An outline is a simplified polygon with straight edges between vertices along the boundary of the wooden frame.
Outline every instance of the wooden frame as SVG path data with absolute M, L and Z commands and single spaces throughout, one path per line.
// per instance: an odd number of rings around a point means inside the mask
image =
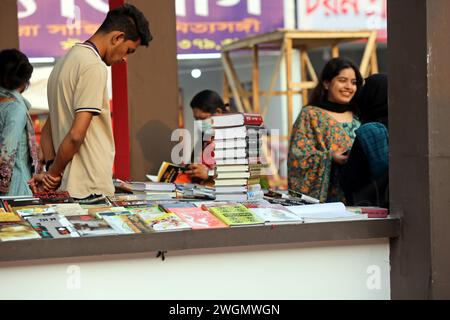
M 229 103 L 231 95 L 239 112 L 247 112 L 260 113 L 264 117 L 267 113 L 272 96 L 284 94 L 287 98 L 287 119 L 288 137 L 282 135 L 281 139 L 285 140 L 289 138 L 294 119 L 293 109 L 294 105 L 294 96 L 299 93 L 302 98 L 302 104 L 307 105 L 309 93 L 317 84 L 319 79 L 307 51 L 320 48 L 329 47 L 331 51 L 331 57 L 339 57 L 339 45 L 352 42 L 366 42 L 365 48 L 360 66 L 361 74 L 365 77 L 378 72 L 377 47 L 377 32 L 373 30 L 347 31 L 307 31 L 279 29 L 275 31 L 239 40 L 222 47 L 222 61 L 225 75 L 224 80 L 223 96 L 226 103 Z M 251 50 L 252 64 L 252 91 L 246 91 L 241 84 L 231 58 L 231 53 L 245 50 Z M 259 53 L 266 49 L 279 51 L 278 59 L 273 69 L 269 89 L 265 91 L 260 89 Z M 294 49 L 299 51 L 301 82 L 293 82 L 293 69 Z M 283 60 L 285 61 L 286 75 L 286 86 L 284 90 L 274 91 L 275 85 L 280 73 Z M 276 181 L 280 181 L 278 172 L 273 172 Z M 265 98 L 261 106 L 261 97 Z M 249 101 L 252 96 L 252 103 Z

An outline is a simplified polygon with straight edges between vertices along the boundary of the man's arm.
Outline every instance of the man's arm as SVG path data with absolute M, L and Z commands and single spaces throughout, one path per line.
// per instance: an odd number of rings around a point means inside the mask
M 78 151 L 84 141 L 85 137 L 93 116 L 93 114 L 89 112 L 79 112 L 75 114 L 75 118 L 71 128 L 69 132 L 65 137 L 63 141 L 59 147 L 54 161 L 50 168 L 48 173 L 53 177 L 57 177 L 62 175 L 68 163 L 72 160 L 74 156 Z
M 85 137 L 93 116 L 93 113 L 87 112 L 77 112 L 74 121 L 70 130 L 59 147 L 53 163 L 50 167 L 48 172 L 44 174 L 42 180 L 45 190 L 49 191 L 52 190 L 56 190 L 60 184 L 64 170 L 67 165 L 78 151 L 84 141 Z
M 54 160 L 56 154 L 55 153 L 52 137 L 51 130 L 51 122 L 49 117 L 42 129 L 41 134 L 41 150 L 42 150 L 45 162 L 47 162 L 51 160 Z

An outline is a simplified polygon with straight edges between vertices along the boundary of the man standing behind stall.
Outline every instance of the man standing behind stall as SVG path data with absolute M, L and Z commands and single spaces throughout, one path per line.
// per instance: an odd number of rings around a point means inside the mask
M 140 45 L 147 46 L 152 39 L 148 22 L 142 12 L 132 5 L 126 4 L 110 11 L 97 32 L 86 42 L 77 44 L 55 65 L 48 82 L 48 97 L 50 116 L 42 131 L 42 149 L 47 162 L 48 172 L 36 176 L 29 182 L 35 190 L 40 187 L 48 191 L 57 189 L 66 190 L 75 198 L 81 199 L 93 197 L 97 195 L 113 195 L 112 170 L 115 152 L 107 88 L 107 66 L 125 61 Z

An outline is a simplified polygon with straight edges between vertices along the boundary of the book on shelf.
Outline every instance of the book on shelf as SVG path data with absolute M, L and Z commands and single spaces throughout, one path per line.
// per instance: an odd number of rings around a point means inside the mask
M 250 185 L 257 184 L 261 183 L 259 178 L 253 178 L 249 179 L 245 178 L 240 178 L 242 179 L 215 179 L 215 186 L 245 186 Z
M 12 222 L 23 221 L 23 219 L 17 214 L 13 212 L 0 211 L 0 222 Z
M 223 127 L 232 127 L 246 125 L 250 125 L 259 126 L 263 124 L 263 119 L 260 114 L 244 113 L 228 113 L 230 114 L 225 114 L 211 117 L 211 123 L 214 128 Z
M 215 150 L 226 149 L 233 149 L 242 148 L 252 150 L 260 150 L 262 146 L 262 140 L 260 139 L 238 138 L 229 138 L 224 140 L 216 139 L 213 140 L 213 145 Z
M 200 208 L 194 206 L 189 208 L 170 208 L 171 212 L 176 214 L 194 230 L 199 229 L 206 229 L 225 228 L 229 226 L 227 225 L 215 216 L 208 211 L 203 210 Z
M 60 215 L 64 216 L 77 215 L 84 215 L 88 214 L 88 209 L 84 209 L 79 203 L 61 203 L 59 204 L 48 204 L 49 207 L 54 209 L 54 211 Z
M 256 225 L 260 225 L 264 224 L 264 221 L 258 217 L 252 212 L 244 206 L 240 204 L 236 205 L 214 206 L 205 206 L 208 210 L 225 223 L 231 227 L 246 226 Z
M 249 192 L 241 193 L 216 193 L 214 198 L 218 201 L 228 201 L 239 202 L 252 201 L 261 200 L 265 197 L 263 191 L 247 191 Z
M 217 172 L 217 174 L 215 178 L 216 180 L 219 179 L 233 179 L 246 178 L 250 178 L 250 172 L 246 171 L 248 172 L 242 171 L 244 172 Z
M 346 209 L 348 211 L 359 214 L 367 215 L 368 218 L 387 218 L 389 214 L 389 210 L 387 208 L 377 207 L 356 206 L 347 206 Z
M 78 237 L 80 236 L 75 229 L 71 223 L 63 216 L 56 214 L 51 214 L 49 215 L 29 216 L 27 219 L 28 223 L 37 231 L 42 238 L 67 238 Z
M 258 141 L 262 136 L 265 132 L 265 128 L 258 126 L 242 126 L 238 127 L 215 128 L 213 129 L 214 135 L 214 140 L 240 139 L 244 139 L 248 138 L 251 142 L 253 140 Z
M 264 159 L 261 157 L 252 157 L 248 158 L 247 157 L 243 158 L 239 158 L 219 159 L 214 159 L 216 166 L 233 165 L 254 165 L 263 163 Z
M 363 220 L 367 218 L 366 216 L 348 211 L 343 203 L 339 202 L 333 203 L 310 204 L 298 206 L 290 206 L 289 210 L 301 217 L 307 222 L 323 222 L 330 221 L 353 220 Z
M 126 208 L 133 214 L 136 215 L 140 213 L 160 213 L 165 211 L 159 207 L 158 203 L 153 205 L 145 206 L 138 206 Z
M 27 221 L 18 221 L 16 222 L 0 222 L 0 241 L 12 241 L 21 240 L 38 239 L 42 238 L 40 236 Z
M 212 156 L 217 160 L 218 159 L 230 159 L 252 157 L 258 157 L 259 155 L 259 150 L 249 150 L 242 148 L 237 148 L 235 149 L 216 149 L 212 152 Z
M 133 191 L 142 191 L 161 192 L 174 192 L 176 188 L 174 183 L 160 182 L 138 182 L 132 181 L 134 182 L 130 182 Z
M 123 214 L 116 214 L 112 215 L 107 215 L 103 216 L 103 219 L 119 234 L 138 234 L 144 232 L 139 228 L 137 227 L 129 217 L 129 215 Z
M 73 199 L 67 191 L 51 191 L 49 192 L 35 193 L 32 195 L 36 198 L 37 198 L 41 199 L 43 204 L 60 203 L 73 203 L 74 201 Z
M 5 206 L 10 208 L 17 207 L 31 206 L 42 205 L 43 201 L 39 198 L 31 197 L 13 197 L 11 198 L 3 199 L 3 202 Z
M 172 212 L 172 209 L 183 208 L 193 208 L 197 207 L 192 203 L 188 202 L 175 202 L 177 203 L 160 204 L 159 206 L 163 211 L 168 212 Z
M 115 235 L 119 234 L 103 219 L 98 219 L 90 215 L 85 215 L 83 216 L 68 216 L 66 217 L 76 230 L 82 237 L 100 236 L 109 235 Z
M 245 206 L 263 220 L 266 222 L 264 223 L 269 225 L 278 224 L 301 223 L 305 220 L 292 212 L 287 208 L 282 205 L 276 204 L 266 204 L 246 203 Z
M 47 205 L 30 205 L 28 206 L 17 206 L 12 208 L 15 213 L 22 217 L 26 217 L 36 215 L 41 215 L 52 214 L 56 213 L 56 211 L 54 207 Z
M 166 212 L 162 212 L 160 213 L 138 213 L 137 216 L 152 230 L 156 232 L 173 231 L 185 230 L 189 230 L 192 228 L 174 213 Z

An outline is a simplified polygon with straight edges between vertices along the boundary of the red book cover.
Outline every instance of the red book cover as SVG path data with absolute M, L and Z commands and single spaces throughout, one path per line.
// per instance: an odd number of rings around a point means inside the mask
M 259 114 L 253 114 L 245 113 L 243 114 L 244 118 L 244 124 L 247 125 L 253 125 L 258 126 L 262 125 L 263 121 L 263 119 L 261 115 Z
M 388 214 L 389 214 L 389 210 L 385 208 L 377 207 L 361 207 L 361 213 L 363 214 L 367 214 L 368 216 L 368 218 L 387 218 Z

